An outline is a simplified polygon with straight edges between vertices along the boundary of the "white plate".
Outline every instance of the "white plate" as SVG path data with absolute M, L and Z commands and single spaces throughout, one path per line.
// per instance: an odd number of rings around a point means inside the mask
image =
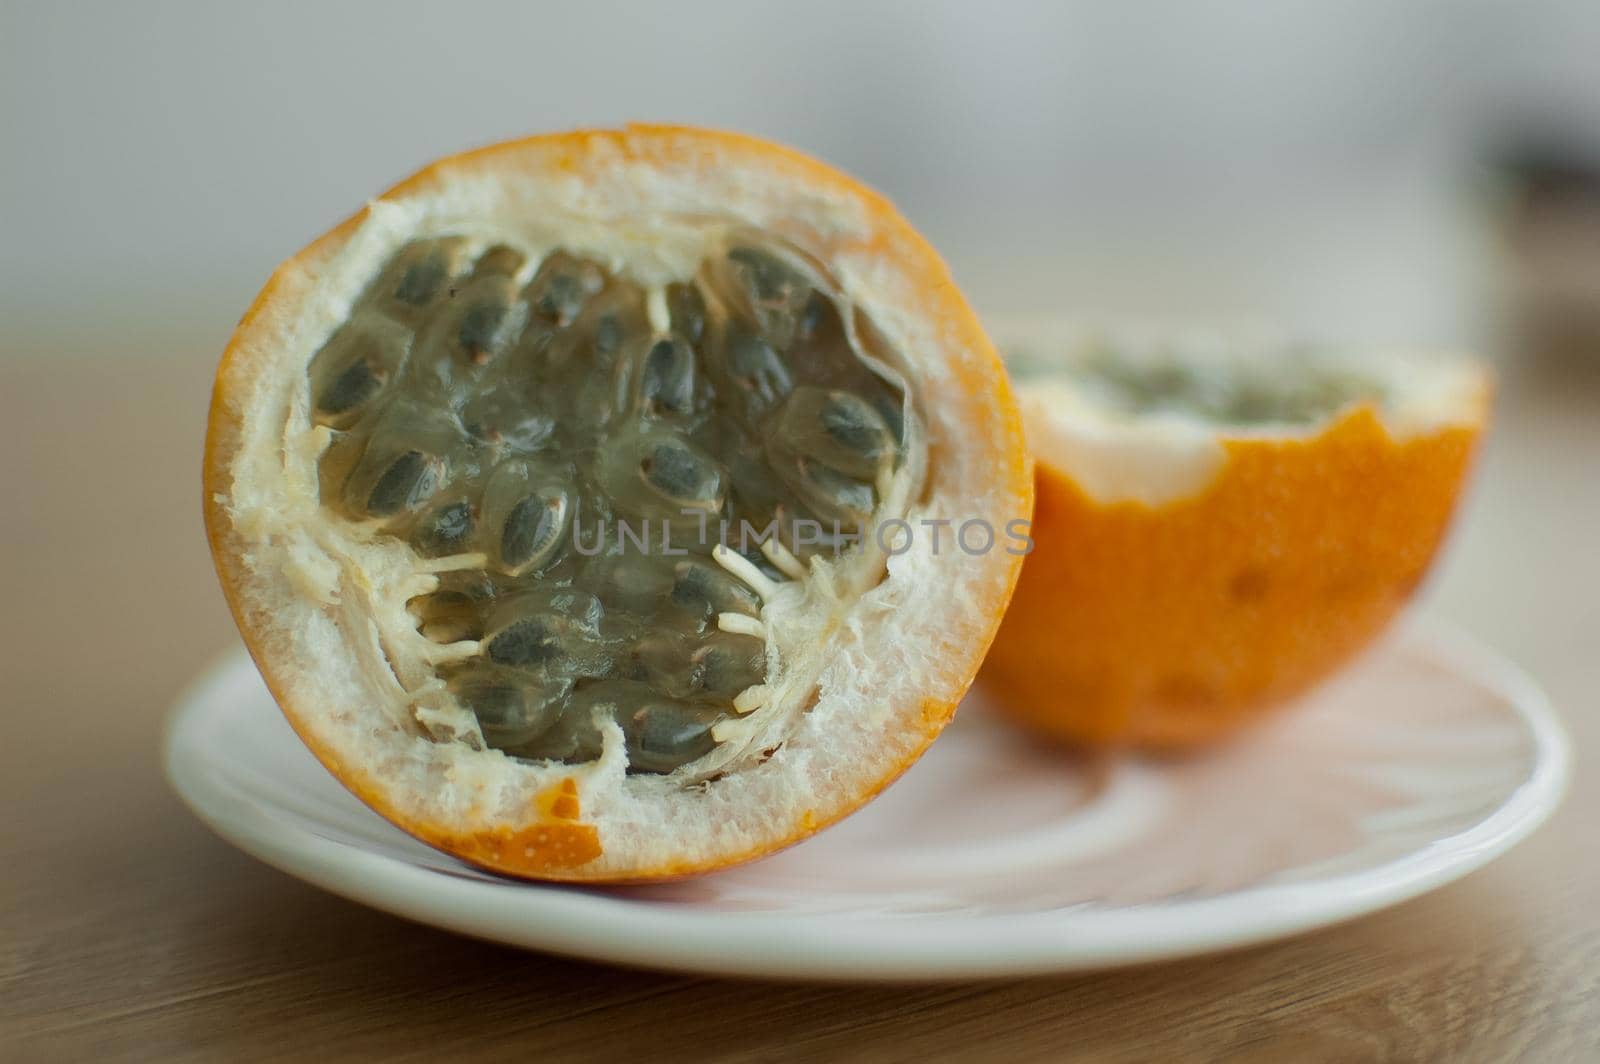
M 968 977 L 1100 968 L 1240 946 L 1326 925 L 1412 898 L 1480 867 L 1532 831 L 1558 804 L 1567 774 L 1568 743 L 1541 693 L 1523 674 L 1496 656 L 1430 626 L 1399 631 L 1333 684 L 1231 746 L 1183 761 L 1091 760 L 1039 749 L 988 716 L 980 690 L 970 696 L 956 722 L 901 782 L 849 820 L 775 857 L 711 876 L 648 888 L 584 889 L 513 882 L 476 871 L 407 837 L 362 805 L 325 772 L 291 732 L 247 659 L 233 655 L 206 673 L 175 709 L 165 744 L 168 777 L 189 806 L 221 835 L 268 863 L 338 894 L 421 922 L 517 946 L 660 968 L 766 976 L 869 979 Z

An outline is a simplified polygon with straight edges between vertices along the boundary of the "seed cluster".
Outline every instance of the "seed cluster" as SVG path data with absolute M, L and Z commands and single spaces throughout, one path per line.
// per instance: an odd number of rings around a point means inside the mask
M 767 663 L 756 591 L 711 556 L 719 527 L 776 523 L 789 550 L 803 557 L 863 528 L 904 450 L 903 393 L 862 362 L 855 337 L 872 328 L 858 313 L 851 321 L 803 256 L 768 236 L 725 239 L 692 279 L 652 292 L 596 262 L 559 249 L 536 264 L 511 247 L 493 246 L 474 257 L 467 239 L 450 237 L 412 242 L 390 258 L 309 367 L 313 417 L 334 432 L 319 466 L 323 504 L 345 518 L 405 539 L 424 557 L 482 554 L 483 566 L 442 573 L 439 589 L 410 603 L 421 633 L 436 642 L 479 641 L 482 652 L 441 672 L 454 696 L 474 713 L 490 746 L 530 759 L 591 760 L 601 752 L 598 719 L 610 714 L 625 735 L 631 771 L 669 773 L 712 750 L 714 725 L 736 713 L 735 696 L 765 679 Z M 775 580 L 783 575 L 750 543 L 745 559 Z M 828 530 L 815 544 L 792 536 L 798 520 Z
M 1085 387 L 1113 408 L 1135 415 L 1171 413 L 1197 415 L 1212 423 L 1239 425 L 1284 424 L 1312 424 L 1349 405 L 1365 401 L 1383 401 L 1386 389 L 1375 379 L 1352 368 L 1323 365 L 1306 356 L 1290 353 L 1269 363 L 1197 362 L 1174 355 L 1129 359 L 1110 351 L 1094 351 L 1075 360 L 1066 369 Z M 1025 360 L 1018 367 L 1025 377 L 1030 367 Z

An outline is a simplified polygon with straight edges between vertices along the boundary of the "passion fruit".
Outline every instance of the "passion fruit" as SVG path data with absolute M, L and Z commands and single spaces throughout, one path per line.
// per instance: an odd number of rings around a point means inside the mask
M 1333 674 L 1381 633 L 1420 585 L 1449 527 L 1489 413 L 1489 375 L 1466 358 L 1421 353 L 1337 351 L 1225 336 L 1183 336 L 1156 328 L 1107 333 L 1038 321 L 999 323 L 995 333 L 1011 354 L 1038 476 L 1032 551 L 983 674 L 1001 711 L 1046 736 L 1071 743 L 1179 748 L 1223 738 Z
M 522 876 L 579 880 L 643 880 L 724 867 L 794 842 L 864 803 L 915 759 L 946 723 L 977 669 L 1012 590 L 1021 551 L 941 552 L 935 538 L 880 533 L 955 520 L 1008 528 L 1031 512 L 1031 477 L 1018 413 L 1001 364 L 936 255 L 885 200 L 824 165 L 751 138 L 678 127 L 536 137 L 447 158 L 404 182 L 280 267 L 236 332 L 218 371 L 205 464 L 206 516 L 218 570 L 247 645 L 290 722 L 325 765 L 370 806 L 415 836 L 479 865 Z

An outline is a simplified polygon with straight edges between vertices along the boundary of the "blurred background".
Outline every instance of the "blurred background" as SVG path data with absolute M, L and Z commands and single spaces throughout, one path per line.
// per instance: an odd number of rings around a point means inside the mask
M 891 196 L 942 252 L 982 315 L 1059 312 L 1092 320 L 1151 318 L 1186 324 L 1264 323 L 1314 340 L 1466 348 L 1494 361 L 1501 380 L 1494 435 L 1423 607 L 1459 623 L 1531 670 L 1565 712 L 1579 749 L 1580 772 L 1563 814 L 1475 897 L 1523 942 L 1551 927 L 1573 944 L 1564 969 L 1517 945 L 1528 971 L 1504 991 L 1532 1002 L 1592 990 L 1594 936 L 1555 913 L 1594 913 L 1594 892 L 1570 854 L 1588 851 L 1600 782 L 1582 763 L 1600 744 L 1600 721 L 1590 711 L 1600 680 L 1600 244 L 1600 3 L 1595 0 L 1280 0 L 1231 3 L 897 2 L 491 2 L 55 3 L 0 0 L 0 541 L 7 562 L 0 657 L 6 711 L 28 724 L 0 749 L 0 808 L 41 813 L 0 819 L 0 913 L 23 914 L 52 957 L 81 958 L 166 1015 L 176 984 L 204 999 L 235 972 L 266 971 L 244 991 L 274 980 L 273 958 L 214 933 L 244 915 L 316 958 L 337 947 L 352 910 L 293 885 L 216 841 L 168 794 L 157 767 L 160 721 L 185 682 L 237 638 L 216 586 L 201 526 L 198 472 L 211 373 L 234 324 L 276 264 L 398 179 L 439 155 L 534 132 L 645 119 L 726 127 L 778 139 L 854 173 Z M 0 968 L 14 1010 L 48 1019 L 94 985 L 1 947 Z M 164 915 L 160 943 L 131 970 L 109 953 L 118 934 Z M 1471 955 L 1437 971 L 1451 1017 L 1482 999 L 1451 996 L 1489 970 Z M 144 912 L 155 884 L 173 901 Z M 71 913 L 47 903 L 71 885 Z
M 1589 282 L 1600 269 L 1594 220 L 1600 157 L 1600 6 L 1590 0 L 1506 2 L 1064 3 L 525 3 L 373 3 L 6 3 L 0 29 L 4 242 L 0 295 L 12 359 L 73 347 L 106 321 L 118 322 L 120 356 L 147 357 L 186 343 L 212 353 L 272 267 L 375 193 L 437 155 L 532 132 L 643 119 L 729 127 L 784 141 L 838 165 L 888 193 L 945 254 L 982 311 L 1063 309 L 1092 314 L 1262 318 L 1319 337 L 1480 346 L 1503 319 L 1519 221 L 1519 194 L 1588 199 Z

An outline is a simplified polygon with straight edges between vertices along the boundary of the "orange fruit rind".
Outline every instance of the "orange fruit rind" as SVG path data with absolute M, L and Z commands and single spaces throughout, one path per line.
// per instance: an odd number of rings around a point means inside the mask
M 1013 358 L 1030 446 L 1037 461 L 1033 549 L 983 674 L 1001 710 L 1041 734 L 1072 743 L 1181 748 L 1223 737 L 1331 675 L 1379 634 L 1420 585 L 1448 529 L 1489 415 L 1491 380 L 1484 368 L 1464 358 L 1411 352 L 1320 352 L 1228 337 L 1185 337 L 1155 329 L 1102 335 L 1064 324 L 1034 321 L 999 325 L 995 335 Z

